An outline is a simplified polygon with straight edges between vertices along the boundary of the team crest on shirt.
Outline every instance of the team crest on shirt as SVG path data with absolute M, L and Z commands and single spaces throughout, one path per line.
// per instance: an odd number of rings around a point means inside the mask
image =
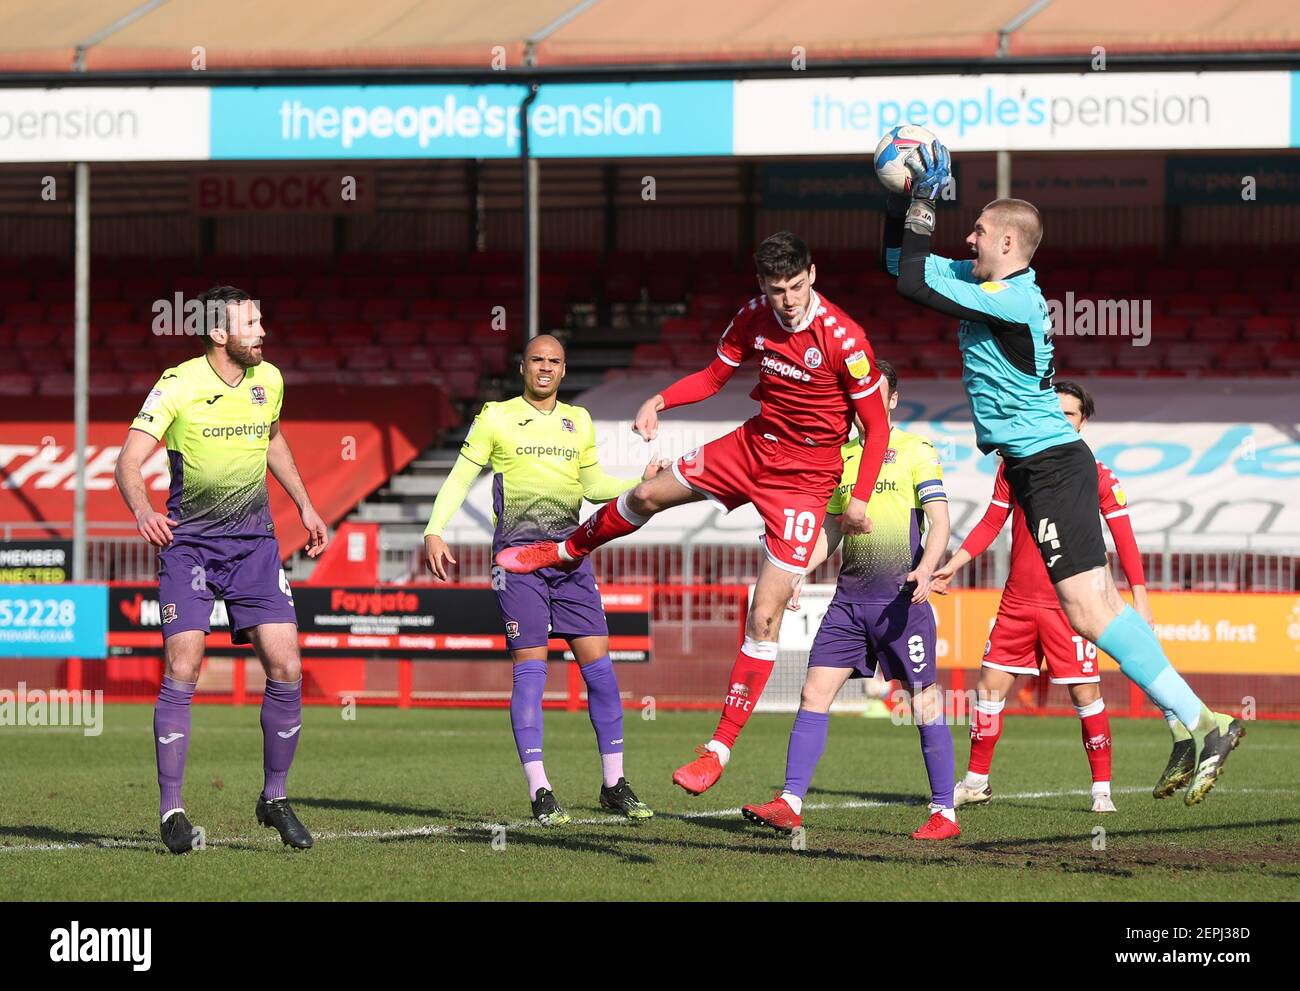
M 817 347 L 808 347 L 804 353 L 803 358 L 804 364 L 811 369 L 816 369 L 822 364 L 823 358 L 821 353 Z
M 519 635 L 519 623 L 516 621 L 506 621 L 505 628 L 507 637 L 512 640 L 517 638 Z
M 755 350 L 760 351 L 765 350 L 765 338 L 762 334 L 755 337 L 753 346 Z
M 177 611 L 175 603 L 167 603 L 163 606 L 162 615 L 162 623 L 165 624 L 172 622 L 177 618 Z
M 894 464 L 897 460 L 897 453 L 896 449 L 890 448 L 884 454 L 883 463 L 888 464 Z
M 267 405 L 267 398 L 265 388 L 259 385 L 252 385 L 250 388 L 251 399 L 254 405 Z
M 572 433 L 576 432 L 576 429 L 573 420 L 569 418 L 562 418 L 561 423 L 564 431 Z

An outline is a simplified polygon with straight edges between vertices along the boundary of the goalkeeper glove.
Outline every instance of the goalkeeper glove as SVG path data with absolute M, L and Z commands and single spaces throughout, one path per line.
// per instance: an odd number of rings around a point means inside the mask
M 944 145 L 936 139 L 929 148 L 922 144 L 906 159 L 906 164 L 913 177 L 911 186 L 912 200 L 905 217 L 905 227 L 919 234 L 929 235 L 933 233 L 935 222 L 936 201 L 946 183 L 951 179 L 951 165 L 950 154 Z

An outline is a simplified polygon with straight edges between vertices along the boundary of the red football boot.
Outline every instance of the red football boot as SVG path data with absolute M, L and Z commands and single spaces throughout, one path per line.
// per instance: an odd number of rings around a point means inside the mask
M 711 788 L 722 775 L 723 767 L 717 754 L 703 746 L 699 746 L 694 750 L 699 756 L 676 770 L 673 775 L 673 782 L 692 795 L 699 795 Z
M 959 837 L 961 832 L 957 824 L 946 817 L 940 812 L 936 811 L 923 826 L 911 834 L 913 839 L 921 840 L 940 841 Z
M 741 808 L 742 815 L 751 822 L 768 826 L 779 832 L 789 834 L 801 825 L 801 815 L 795 812 L 779 794 L 773 800 L 762 805 L 748 805 Z
M 564 561 L 559 557 L 559 544 L 551 541 L 546 541 L 506 548 L 496 554 L 495 562 L 507 572 L 518 574 L 528 574 L 544 568 L 558 568 L 564 570 L 572 570 L 578 567 L 582 560 Z

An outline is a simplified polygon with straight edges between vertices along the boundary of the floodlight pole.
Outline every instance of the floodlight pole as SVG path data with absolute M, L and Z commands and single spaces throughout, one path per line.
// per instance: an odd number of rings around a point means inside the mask
M 521 152 L 524 174 L 523 228 L 524 252 L 524 297 L 526 328 L 525 344 L 539 334 L 539 218 L 538 205 L 539 169 L 537 160 L 531 156 L 530 149 L 528 116 L 529 108 L 538 95 L 539 85 L 535 82 L 530 85 L 529 93 L 522 103 L 520 112 Z
M 89 269 L 89 165 L 79 161 L 75 167 L 75 292 L 74 315 L 75 352 L 74 363 L 74 458 L 73 558 L 72 577 L 78 582 L 87 580 L 86 472 L 86 447 L 88 439 L 88 382 L 89 366 L 88 343 Z

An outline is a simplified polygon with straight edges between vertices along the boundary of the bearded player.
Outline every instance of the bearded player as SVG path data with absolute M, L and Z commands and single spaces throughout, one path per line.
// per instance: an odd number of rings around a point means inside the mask
M 942 698 L 936 679 L 936 621 L 928 600 L 931 576 L 947 545 L 950 527 L 940 459 L 928 439 L 891 426 L 889 446 L 867 511 L 873 523 L 870 535 L 846 537 L 837 589 L 811 648 L 799 710 L 790 734 L 784 788 L 771 802 L 742 808 L 745 818 L 787 833 L 802 825 L 802 805 L 827 739 L 830 706 L 843 685 L 852 677 L 870 678 L 878 667 L 903 684 L 910 693 L 932 795 L 929 820 L 911 836 L 919 840 L 944 840 L 959 836 L 952 785 L 954 763 L 952 735 L 943 718 Z M 845 498 L 856 483 L 862 455 L 861 438 L 844 447 L 844 474 L 827 509 L 822 533 L 809 565 L 810 571 L 820 565 L 842 541 L 838 522 Z M 876 364 L 888 381 L 887 404 L 891 412 L 898 405 L 897 375 L 883 359 Z
M 840 479 L 843 466 L 841 452 L 856 410 L 866 429 L 859 476 L 844 506 L 841 528 L 846 535 L 861 535 L 871 528 L 866 509 L 887 446 L 888 428 L 880 373 L 873 366 L 874 356 L 863 329 L 842 310 L 813 289 L 816 273 L 807 244 L 794 235 L 783 231 L 762 241 L 754 255 L 761 294 L 742 307 L 723 333 L 714 362 L 643 402 L 632 428 L 649 442 L 658 434 L 658 413 L 709 398 L 718 392 L 747 358 L 758 358 L 758 383 L 751 395 L 760 402 L 760 412 L 731 433 L 679 458 L 672 469 L 645 481 L 598 511 L 564 542 L 507 548 L 496 559 L 508 572 L 525 573 L 548 567 L 576 567 L 597 547 L 635 531 L 664 509 L 708 499 L 726 512 L 751 502 L 763 518 L 765 553 L 717 730 L 695 759 L 675 771 L 673 781 L 691 794 L 701 794 L 717 782 L 773 668 L 781 619 L 796 581 L 804 575 L 821 528 L 826 506 Z
M 975 258 L 960 262 L 930 254 L 939 194 L 951 177 L 948 150 L 937 141 L 919 146 L 905 160 L 912 177 L 910 202 L 892 195 L 887 199 L 883 246 L 886 269 L 897 274 L 898 293 L 927 308 L 959 320 L 958 344 L 963 358 L 963 379 L 981 452 L 1000 451 L 1009 492 L 1020 505 L 1071 628 L 1112 656 L 1125 674 L 1163 710 L 1173 713 L 1191 735 L 1198 758 L 1184 801 L 1196 805 L 1213 787 L 1227 758 L 1245 733 L 1242 721 L 1208 709 L 1169 662 L 1150 626 L 1120 597 L 1110 573 L 1097 510 L 1098 474 L 1094 455 L 1062 413 L 1051 384 L 1054 374 L 1050 314 L 1030 263 L 1044 233 L 1038 210 L 1024 199 L 999 199 L 985 205 L 966 240 Z M 1175 732 L 1173 761 L 1184 742 Z
M 1096 645 L 1071 629 L 1026 526 L 1024 512 L 1012 494 L 1000 464 L 988 510 L 951 559 L 934 574 L 934 592 L 944 594 L 953 576 L 994 541 L 1009 514 L 1012 518 L 1011 570 L 985 651 L 971 731 L 971 748 L 967 776 L 956 788 L 956 805 L 988 803 L 992 795 L 989 776 L 993 753 L 1002 731 L 1002 712 L 1017 675 L 1037 676 L 1044 661 L 1052 684 L 1066 685 L 1081 723 L 1083 745 L 1092 775 L 1092 812 L 1116 812 L 1111 795 L 1112 748 L 1109 721 L 1101 691 Z M 1141 559 L 1120 481 L 1104 464 L 1097 462 L 1099 509 L 1109 528 L 1133 596 L 1134 607 L 1147 623 L 1152 622 Z M 1077 432 L 1095 413 L 1094 399 L 1082 386 L 1072 382 L 1057 382 L 1054 387 L 1064 415 Z
M 279 424 L 284 387 L 280 371 L 262 358 L 263 329 L 258 304 L 240 289 L 222 285 L 198 297 L 203 306 L 205 353 L 164 371 L 131 424 L 115 468 L 117 486 L 135 519 L 140 535 L 159 549 L 159 587 L 165 667 L 153 723 L 160 795 L 161 836 L 167 848 L 178 855 L 193 849 L 198 835 L 187 816 L 181 795 L 191 728 L 191 703 L 200 671 L 215 596 L 223 598 L 229 613 L 232 644 L 251 644 L 267 676 L 260 718 L 264 740 L 264 786 L 254 809 L 258 823 L 278 831 L 284 844 L 304 850 L 314 841 L 287 801 L 286 781 L 301 735 L 301 670 L 296 615 L 270 513 L 266 482 L 267 468 L 295 501 L 310 538 L 306 553 L 314 559 L 326 548 L 328 530 L 312 505 Z M 165 514 L 153 510 L 140 467 L 160 440 L 166 443 L 171 479 Z
M 558 402 L 557 393 L 565 373 L 565 352 L 557 338 L 542 334 L 528 342 L 520 362 L 524 393 L 504 402 L 486 404 L 475 419 L 450 475 L 438 492 L 425 533 L 426 556 L 435 578 L 446 581 L 448 564 L 456 564 L 442 536 L 484 465 L 492 465 L 496 548 L 543 537 L 565 537 L 576 527 L 583 498 L 596 503 L 612 499 L 638 483 L 606 476 L 598 464 L 594 427 L 587 409 Z M 572 820 L 556 798 L 544 766 L 542 701 L 547 675 L 548 642 L 552 635 L 567 639 L 588 690 L 588 707 L 601 759 L 600 806 L 637 821 L 653 817 L 653 811 L 636 797 L 623 773 L 623 707 L 616 675 L 610 658 L 607 619 L 589 560 L 575 570 L 552 568 L 525 575 L 493 573 L 493 584 L 513 665 L 511 722 L 534 818 L 547 827 L 563 826 Z M 642 479 L 654 477 L 665 465 L 652 461 Z

